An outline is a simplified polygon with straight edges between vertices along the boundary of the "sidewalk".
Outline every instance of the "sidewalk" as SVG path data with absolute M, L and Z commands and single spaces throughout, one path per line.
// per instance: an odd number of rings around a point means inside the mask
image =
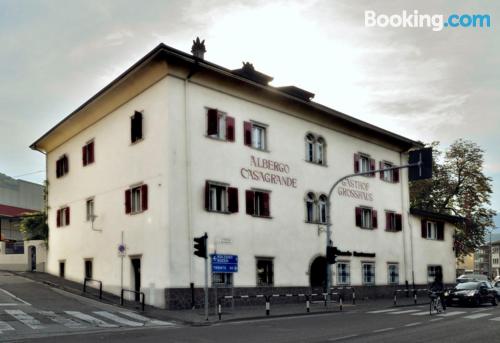
M 271 297 L 269 315 L 266 315 L 265 299 L 262 299 L 262 305 L 254 306 L 241 306 L 238 300 L 224 302 L 222 307 L 221 320 L 219 318 L 216 307 L 212 305 L 209 309 L 208 322 L 205 317 L 204 308 L 198 308 L 191 310 L 165 310 L 145 305 L 144 315 L 161 320 L 172 321 L 192 325 L 208 325 L 221 322 L 260 319 L 290 316 L 313 315 L 341 312 L 340 305 L 337 301 L 328 302 L 326 308 L 324 301 L 311 301 L 309 313 L 306 309 L 306 302 L 304 298 L 297 299 L 297 303 L 289 304 L 274 304 Z M 82 284 L 41 272 L 11 272 L 14 274 L 23 277 L 78 295 L 105 303 L 120 306 L 120 297 L 104 292 L 101 300 L 96 289 L 88 287 L 89 292 L 84 293 Z M 394 298 L 386 299 L 356 299 L 355 305 L 350 301 L 343 302 L 342 312 L 357 311 L 367 311 L 372 309 L 389 308 L 394 306 Z M 402 294 L 398 296 L 396 307 L 410 306 L 414 306 L 414 299 Z M 134 310 L 140 311 L 140 304 L 133 302 L 126 302 L 123 307 Z M 428 304 L 428 297 L 420 294 L 416 305 Z

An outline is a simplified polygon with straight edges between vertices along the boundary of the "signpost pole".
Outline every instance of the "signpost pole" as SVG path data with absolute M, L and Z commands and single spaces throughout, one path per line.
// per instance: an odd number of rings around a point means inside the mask
M 205 316 L 207 322 L 208 320 L 208 299 L 209 301 L 208 292 L 208 258 L 205 258 L 205 284 L 204 288 L 205 298 L 205 305 L 204 303 L 205 311 Z

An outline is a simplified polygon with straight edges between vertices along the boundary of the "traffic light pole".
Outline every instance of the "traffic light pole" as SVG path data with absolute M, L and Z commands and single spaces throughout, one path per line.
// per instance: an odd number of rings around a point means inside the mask
M 208 258 L 205 258 L 205 276 L 204 295 L 204 302 L 205 316 L 207 322 L 208 320 L 208 278 Z
M 330 189 L 328 194 L 327 201 L 327 211 L 326 238 L 326 246 L 333 246 L 333 242 L 331 239 L 331 229 L 332 225 L 331 218 L 331 197 L 336 186 L 343 181 L 352 177 L 368 175 L 375 174 L 379 172 L 389 171 L 402 169 L 411 167 L 420 166 L 422 165 L 422 160 L 418 161 L 420 162 L 393 167 L 364 172 L 355 173 L 344 176 L 337 180 Z M 326 293 L 329 293 L 331 286 L 331 270 L 330 265 L 328 262 L 326 265 Z

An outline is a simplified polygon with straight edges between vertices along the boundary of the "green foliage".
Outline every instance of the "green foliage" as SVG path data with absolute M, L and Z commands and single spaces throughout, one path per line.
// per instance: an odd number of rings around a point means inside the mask
M 438 149 L 439 142 L 434 142 L 430 145 L 433 149 L 434 158 L 433 171 L 433 178 L 429 180 L 422 180 L 410 183 L 410 206 L 430 211 L 464 217 L 466 222 L 459 224 L 455 235 L 455 252 L 459 258 L 471 253 L 478 247 L 484 243 L 484 237 L 487 229 L 494 226 L 493 219 L 496 213 L 489 206 L 492 192 L 491 179 L 483 174 L 483 151 L 476 143 L 466 140 L 459 139 L 448 148 L 444 154 Z
M 23 235 L 26 240 L 48 240 L 48 235 L 47 214 L 44 212 L 37 212 L 39 213 L 28 214 L 24 215 L 21 220 L 19 228 Z

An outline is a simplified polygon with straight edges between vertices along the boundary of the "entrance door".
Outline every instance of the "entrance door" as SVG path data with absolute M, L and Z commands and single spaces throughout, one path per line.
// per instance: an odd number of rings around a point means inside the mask
M 310 284 L 312 288 L 320 288 L 318 287 L 325 288 L 326 286 L 326 258 L 321 256 L 320 256 L 315 259 L 311 265 L 310 270 Z
M 30 252 L 30 258 L 31 256 L 30 263 L 30 270 L 32 271 L 36 271 L 36 247 L 34 246 L 30 246 L 29 250 Z
M 140 292 L 141 286 L 141 262 L 140 258 L 132 258 L 131 261 L 133 270 L 134 284 L 134 291 L 139 292 Z M 135 293 L 135 299 L 136 301 L 140 301 L 140 295 L 139 293 Z

